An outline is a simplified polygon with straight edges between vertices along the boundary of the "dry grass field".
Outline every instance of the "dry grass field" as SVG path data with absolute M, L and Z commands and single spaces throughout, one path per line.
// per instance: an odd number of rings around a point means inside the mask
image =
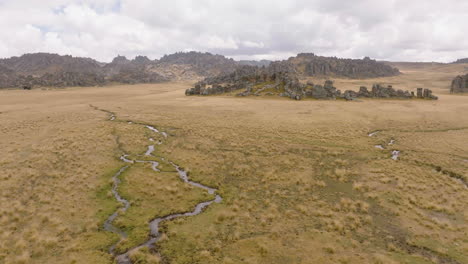
M 136 158 L 147 150 L 150 133 L 147 129 L 127 122 L 151 124 L 169 134 L 163 145 L 156 145 L 155 156 L 173 161 L 186 169 L 193 180 L 218 189 L 224 201 L 210 205 L 202 214 L 162 223 L 164 234 L 153 252 L 143 249 L 130 255 L 134 263 L 449 263 L 468 263 L 468 96 L 448 94 L 451 78 L 465 70 L 466 65 L 396 64 L 404 74 L 396 77 L 371 80 L 335 80 L 335 86 L 343 90 L 379 82 L 403 89 L 430 88 L 440 97 L 438 101 L 415 100 L 297 101 L 280 98 L 240 98 L 228 96 L 186 97 L 183 92 L 191 83 L 97 87 L 23 91 L 17 90 L 0 90 L 0 168 L 0 263 L 113 263 L 115 258 L 107 251 L 116 242 L 119 254 L 145 241 L 148 235 L 148 221 L 171 213 L 191 211 L 197 203 L 211 199 L 207 193 L 182 182 L 170 164 L 161 161 L 160 172 L 153 171 L 148 163 L 135 164 L 121 175 L 120 193 L 131 203 L 129 210 L 120 214 L 114 224 L 127 233 L 129 237 L 119 242 L 119 236 L 103 229 L 103 223 L 120 205 L 111 194 L 113 175 L 125 165 L 119 158 L 124 152 Z M 109 114 L 89 106 L 114 112 L 119 120 L 109 121 Z M 401 151 L 398 160 L 391 159 L 393 150 Z

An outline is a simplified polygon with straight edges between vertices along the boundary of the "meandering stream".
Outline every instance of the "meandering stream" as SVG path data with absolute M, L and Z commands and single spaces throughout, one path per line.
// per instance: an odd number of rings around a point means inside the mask
M 217 189 L 209 187 L 197 182 L 190 180 L 186 171 L 176 164 L 169 161 L 177 172 L 181 180 L 188 184 L 206 191 L 211 195 L 215 195 L 214 199 L 202 202 L 196 205 L 193 210 L 181 213 L 171 214 L 161 217 L 154 218 L 149 224 L 149 237 L 144 243 L 140 244 L 117 256 L 115 250 L 118 243 L 111 246 L 108 252 L 114 255 L 117 263 L 122 264 L 131 264 L 130 254 L 135 251 L 141 248 L 146 247 L 153 249 L 156 243 L 158 242 L 162 235 L 160 231 L 160 224 L 165 221 L 169 221 L 177 218 L 195 216 L 203 212 L 204 209 L 214 203 L 221 203 L 222 197 L 216 193 Z M 120 213 L 126 212 L 130 208 L 131 203 L 120 195 L 118 190 L 121 182 L 120 177 L 129 167 L 136 163 L 150 163 L 154 172 L 159 172 L 159 161 L 138 160 L 130 159 L 128 154 L 125 154 L 120 157 L 121 162 L 128 163 L 120 169 L 113 177 L 112 195 L 123 206 L 110 215 L 104 224 L 104 230 L 118 234 L 122 240 L 127 237 L 126 233 L 113 225 L 113 223 Z M 168 134 L 150 125 L 142 124 L 131 121 L 126 122 L 131 125 L 142 125 L 154 133 L 161 134 L 164 138 L 168 138 Z M 155 145 L 149 145 L 147 150 L 143 155 L 147 157 L 154 157 L 152 153 L 155 151 Z M 118 121 L 117 117 L 114 113 L 94 107 L 95 109 L 103 111 L 110 114 L 109 121 Z M 154 138 L 149 138 L 149 142 L 154 142 Z M 160 139 L 157 144 L 159 145 L 163 143 Z M 160 160 L 165 160 L 162 156 Z

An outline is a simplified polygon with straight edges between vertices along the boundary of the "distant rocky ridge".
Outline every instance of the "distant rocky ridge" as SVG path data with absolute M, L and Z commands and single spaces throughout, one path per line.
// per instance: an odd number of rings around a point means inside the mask
M 464 75 L 456 76 L 452 82 L 451 89 L 451 93 L 468 93 L 468 74 Z
M 98 73 L 101 69 L 102 64 L 92 59 L 88 58 L 73 57 L 68 55 L 62 56 L 57 54 L 41 53 L 36 53 L 32 54 L 25 54 L 19 57 L 13 57 L 6 59 L 0 59 L 0 65 L 8 68 L 12 70 L 17 74 L 39 76 L 47 73 L 64 72 L 89 73 Z
M 26 54 L 22 56 L 5 59 L 0 59 L 0 88 L 43 86 L 55 86 L 59 87 L 70 86 L 90 86 L 103 85 L 111 83 L 124 83 L 128 84 L 145 83 L 157 83 L 175 80 L 194 80 L 231 72 L 238 66 L 236 62 L 223 56 L 197 52 L 190 52 L 186 53 L 178 53 L 165 56 L 159 60 L 151 60 L 144 56 L 138 56 L 132 61 L 123 56 L 117 56 L 111 63 L 101 63 L 91 59 L 45 53 Z
M 235 92 L 237 96 L 277 96 L 286 97 L 297 100 L 305 98 L 326 99 L 335 99 L 340 98 L 348 100 L 353 100 L 357 98 L 395 98 L 408 99 L 412 98 L 439 99 L 428 89 L 417 88 L 417 93 L 395 89 L 391 86 L 383 86 L 379 84 L 375 84 L 370 91 L 363 85 L 357 93 L 356 91 L 348 90 L 343 93 L 334 86 L 332 80 L 327 80 L 323 85 L 315 84 L 311 82 L 301 83 L 298 78 L 299 74 L 295 66 L 288 61 L 281 62 L 273 62 L 270 66 L 261 68 L 250 66 L 243 66 L 236 69 L 233 73 L 215 77 L 208 78 L 195 84 L 195 87 L 186 90 L 185 95 L 209 95 L 229 93 Z
M 392 76 L 400 72 L 396 69 L 370 59 L 359 60 L 341 59 L 330 57 L 323 57 L 305 53 L 281 62 L 261 61 L 235 61 L 224 56 L 198 52 L 181 52 L 164 56 L 159 60 L 151 60 L 144 56 L 138 56 L 134 59 L 130 60 L 123 56 L 117 56 L 111 63 L 102 63 L 92 59 L 45 53 L 26 54 L 22 56 L 5 59 L 0 59 L 0 88 L 44 86 L 86 86 L 105 85 L 111 83 L 123 83 L 127 84 L 146 83 L 156 83 L 169 81 L 190 80 L 201 80 L 205 78 L 222 78 L 231 74 L 244 74 L 251 71 L 264 71 L 268 72 L 275 71 L 276 67 L 287 68 L 297 76 L 314 76 L 323 75 L 333 77 L 366 78 L 385 76 Z
M 298 72 L 306 76 L 326 76 L 337 77 L 360 78 L 371 78 L 393 76 L 400 74 L 399 70 L 388 65 L 382 62 L 378 62 L 367 57 L 363 59 L 345 59 L 333 57 L 328 57 L 318 56 L 312 53 L 302 53 L 294 57 L 288 59 L 288 62 L 292 64 L 297 68 Z
M 205 53 L 190 51 L 192 52 L 180 52 L 169 55 L 165 55 L 159 60 L 159 64 L 164 65 L 187 65 L 192 66 L 194 71 L 201 76 L 213 76 L 221 74 L 225 74 L 233 71 L 237 68 L 237 63 L 233 59 L 229 59 L 221 55 L 214 55 L 210 53 Z
M 452 62 L 455 63 L 468 63 L 468 58 L 463 58 L 461 59 L 456 60 L 458 61 Z

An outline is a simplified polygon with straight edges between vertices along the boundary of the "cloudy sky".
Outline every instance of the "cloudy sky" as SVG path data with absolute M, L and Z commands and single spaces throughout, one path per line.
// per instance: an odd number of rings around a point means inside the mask
M 145 55 L 153 59 L 172 52 L 195 50 L 221 54 L 237 59 L 283 59 L 301 52 L 312 52 L 320 55 L 359 58 L 366 56 L 382 60 L 405 61 L 436 61 L 447 62 L 463 57 L 468 57 L 468 1 L 462 0 L 306 0 L 131 0 L 0 0 L 0 57 L 9 57 L 39 51 L 97 58 L 101 61 L 109 61 L 118 54 L 131 58 L 137 55 Z

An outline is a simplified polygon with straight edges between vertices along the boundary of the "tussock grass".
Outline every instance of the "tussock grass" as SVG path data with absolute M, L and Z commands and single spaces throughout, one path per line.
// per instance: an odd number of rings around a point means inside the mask
M 119 121 L 132 120 L 155 125 L 171 135 L 163 145 L 157 145 L 154 155 L 175 162 L 189 171 L 191 179 L 219 189 L 224 202 L 210 206 L 199 216 L 179 219 L 161 225 L 165 233 L 156 249 L 161 256 L 142 248 L 130 257 L 140 263 L 394 263 L 467 262 L 467 190 L 460 181 L 441 172 L 445 170 L 466 177 L 467 132 L 453 129 L 468 126 L 467 116 L 455 114 L 468 111 L 465 97 L 445 94 L 445 80 L 458 69 L 445 69 L 439 74 L 431 66 L 415 69 L 405 66 L 403 75 L 389 79 L 373 80 L 407 89 L 420 86 L 433 89 L 440 97 L 440 101 L 366 100 L 359 102 L 329 101 L 296 101 L 260 98 L 210 97 L 184 97 L 183 90 L 189 85 L 183 83 L 72 89 L 57 91 L 31 91 L 27 97 L 17 91 L 0 91 L 0 110 L 2 114 L 0 146 L 5 154 L 0 157 L 0 203 L 9 205 L 0 209 L 0 263 L 113 263 L 107 249 L 120 238 L 102 230 L 102 222 L 119 206 L 110 193 L 112 175 L 123 165 L 118 159 L 123 151 L 138 159 L 153 159 L 141 156 L 150 144 L 148 136 L 160 141 L 157 134 L 151 134 L 143 127 L 121 122 L 106 121 L 106 114 L 88 107 L 90 103 L 116 113 Z M 190 210 L 197 202 L 211 199 L 205 192 L 182 183 L 169 163 L 161 161 L 161 173 L 153 172 L 148 164 L 136 164 L 122 176 L 121 192 L 131 203 L 130 209 L 116 219 L 115 224 L 127 232 L 128 238 L 117 245 L 117 250 L 122 251 L 145 240 L 148 234 L 148 221 L 154 217 Z M 336 80 L 337 88 L 348 89 L 368 81 Z M 389 159 L 392 148 L 403 151 L 398 162 Z M 394 138 L 396 144 L 379 151 L 373 146 L 385 143 Z M 368 137 L 367 132 L 381 130 L 375 137 Z

